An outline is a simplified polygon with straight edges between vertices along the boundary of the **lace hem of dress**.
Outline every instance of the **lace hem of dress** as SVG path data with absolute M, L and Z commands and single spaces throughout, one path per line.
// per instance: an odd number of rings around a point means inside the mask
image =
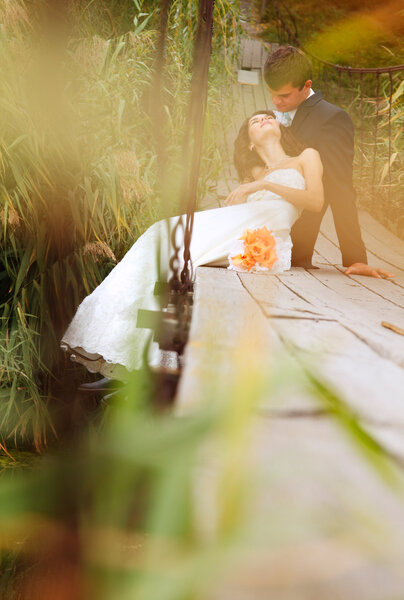
M 98 373 L 109 379 L 114 379 L 122 381 L 127 381 L 134 369 L 130 370 L 121 365 L 106 359 L 101 355 L 88 352 L 80 347 L 71 348 L 67 343 L 61 343 L 61 349 L 69 353 L 71 361 L 83 365 L 90 373 Z M 165 369 L 166 371 L 177 372 L 179 358 L 177 352 L 158 350 L 158 355 L 155 364 L 149 363 L 149 366 Z
M 60 346 L 62 350 L 68 352 L 72 361 L 83 365 L 90 373 L 98 373 L 110 379 L 117 379 L 122 381 L 127 380 L 130 375 L 130 371 L 126 369 L 123 365 L 117 364 L 109 361 L 99 354 L 95 354 L 88 352 L 83 347 L 72 347 L 63 341 Z

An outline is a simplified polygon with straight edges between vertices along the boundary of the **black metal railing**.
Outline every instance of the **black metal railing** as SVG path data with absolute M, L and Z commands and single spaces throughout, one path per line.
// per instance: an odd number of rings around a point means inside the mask
M 403 133 L 404 112 L 402 107 L 404 64 L 383 67 L 363 68 L 334 64 L 314 55 L 303 47 L 300 41 L 296 17 L 281 0 L 272 0 L 271 7 L 274 11 L 277 34 L 279 44 L 290 44 L 302 48 L 312 61 L 314 68 L 316 86 L 322 89 L 325 98 L 347 110 L 353 120 L 356 132 L 355 176 L 359 197 L 368 204 L 378 205 L 383 209 L 402 211 L 403 180 L 402 175 Z
M 194 275 L 190 249 L 193 229 L 194 215 L 197 205 L 197 189 L 202 147 L 204 122 L 207 104 L 208 76 L 212 42 L 214 0 L 200 0 L 197 26 L 193 51 L 193 64 L 186 132 L 184 136 L 182 152 L 184 165 L 180 207 L 181 216 L 170 233 L 172 251 L 169 262 L 168 286 L 164 280 L 157 282 L 155 293 L 161 297 L 164 311 L 154 315 L 149 311 L 139 311 L 138 327 L 152 327 L 155 331 L 155 338 L 160 344 L 161 348 L 173 350 L 180 355 L 186 343 L 191 319 L 193 282 Z M 160 197 L 165 197 L 165 172 L 166 166 L 165 153 L 166 143 L 161 125 L 163 121 L 161 99 L 162 75 L 165 64 L 165 53 L 168 15 L 170 10 L 171 0 L 164 0 L 161 9 L 160 28 L 151 98 L 151 118 L 155 125 L 154 129 L 155 145 L 161 181 Z

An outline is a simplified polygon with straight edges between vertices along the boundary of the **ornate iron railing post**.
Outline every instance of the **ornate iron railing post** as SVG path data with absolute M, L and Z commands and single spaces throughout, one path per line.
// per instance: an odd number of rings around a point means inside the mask
M 194 215 L 197 206 L 197 189 L 203 138 L 203 132 L 207 102 L 208 78 L 212 41 L 214 0 L 200 0 L 196 35 L 193 52 L 193 64 L 190 99 L 188 107 L 187 128 L 183 142 L 184 171 L 180 202 L 180 209 L 183 214 L 169 233 L 172 249 L 172 253 L 169 261 L 168 294 L 164 295 L 167 307 L 164 313 L 160 313 L 160 325 L 156 324 L 155 328 L 161 330 L 156 336 L 164 340 L 165 347 L 181 353 L 187 339 L 191 313 L 193 281 L 193 267 L 190 249 L 193 229 Z M 155 66 L 154 84 L 150 103 L 158 161 L 164 171 L 164 161 L 165 142 L 161 129 L 162 119 L 157 118 L 162 109 L 160 101 L 162 86 L 162 75 L 165 62 L 165 52 L 170 0 L 164 0 L 160 21 L 160 33 Z M 156 321 L 156 316 L 149 315 L 150 311 L 139 311 L 138 327 L 147 326 L 141 323 Z M 167 325 L 170 321 L 168 329 L 173 332 L 172 340 L 168 344 L 163 330 Z M 159 281 L 156 292 L 160 295 L 165 282 Z M 162 195 L 166 191 L 161 189 Z

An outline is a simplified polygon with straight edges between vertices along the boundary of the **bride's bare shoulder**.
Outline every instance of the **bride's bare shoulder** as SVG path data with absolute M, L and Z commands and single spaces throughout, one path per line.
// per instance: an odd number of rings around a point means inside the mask
M 318 151 L 313 148 L 309 147 L 310 148 L 305 148 L 301 153 L 298 158 L 305 161 L 316 161 L 320 160 L 320 155 Z
M 300 163 L 303 168 L 316 168 L 322 172 L 322 163 L 319 152 L 313 148 L 306 148 L 301 153 L 298 158 Z

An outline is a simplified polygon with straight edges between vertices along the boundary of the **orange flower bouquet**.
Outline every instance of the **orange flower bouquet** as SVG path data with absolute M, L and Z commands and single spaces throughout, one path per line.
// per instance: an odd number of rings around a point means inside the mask
M 238 240 L 238 246 L 234 248 L 234 252 L 229 255 L 230 269 L 241 271 L 255 272 L 271 270 L 278 258 L 276 250 L 276 240 L 272 232 L 265 227 L 253 230 L 247 229 Z

